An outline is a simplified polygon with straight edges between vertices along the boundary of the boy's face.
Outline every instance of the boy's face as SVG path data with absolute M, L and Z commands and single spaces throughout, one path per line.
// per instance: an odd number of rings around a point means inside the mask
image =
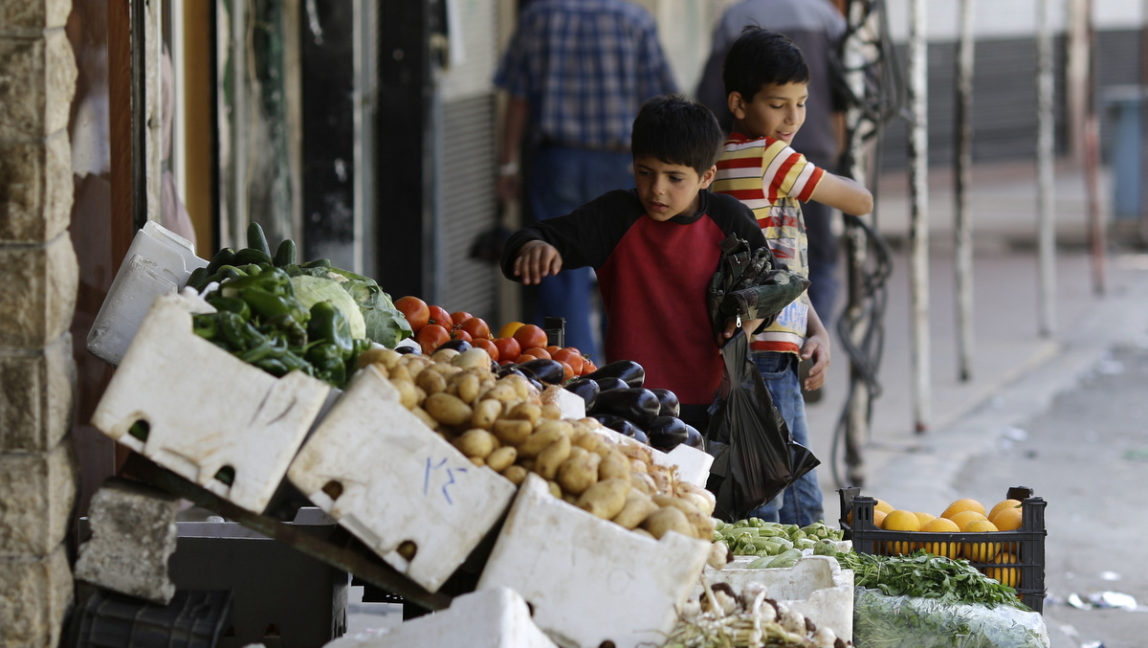
M 730 93 L 728 100 L 730 110 L 735 119 L 734 128 L 743 134 L 752 137 L 771 137 L 792 144 L 792 140 L 805 121 L 808 92 L 807 82 L 781 84 L 764 84 L 760 90 L 753 95 L 752 101 L 746 101 L 739 92 Z
M 694 168 L 686 165 L 667 163 L 654 156 L 639 156 L 634 158 L 634 174 L 638 196 L 648 216 L 654 220 L 664 222 L 680 214 L 692 215 L 697 210 L 699 190 L 710 187 L 717 169 L 713 166 L 700 176 Z

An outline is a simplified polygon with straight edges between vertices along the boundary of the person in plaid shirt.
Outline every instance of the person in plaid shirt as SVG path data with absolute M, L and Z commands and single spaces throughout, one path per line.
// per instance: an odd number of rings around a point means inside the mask
M 527 205 L 536 221 L 567 214 L 607 191 L 632 186 L 630 143 L 631 126 L 643 102 L 655 96 L 677 92 L 677 86 L 661 47 L 653 17 L 642 7 L 623 0 L 533 0 L 522 10 L 516 30 L 498 68 L 494 83 L 509 95 L 502 132 L 498 197 L 504 202 L 519 196 L 519 154 L 524 148 L 528 163 L 522 166 Z M 566 344 L 601 362 L 590 327 L 591 271 L 585 268 L 546 278 L 539 287 L 539 302 L 535 322 L 541 324 L 542 315 L 566 317 Z

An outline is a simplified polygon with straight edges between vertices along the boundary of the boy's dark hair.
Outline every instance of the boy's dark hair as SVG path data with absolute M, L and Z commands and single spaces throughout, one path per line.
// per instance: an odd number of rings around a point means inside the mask
M 701 176 L 715 164 L 721 146 L 724 141 L 724 134 L 715 116 L 706 106 L 679 95 L 663 95 L 648 100 L 641 108 L 633 124 L 631 140 L 632 157 L 653 156 L 666 163 L 686 165 L 696 170 Z
M 752 101 L 754 95 L 766 84 L 809 83 L 810 72 L 803 55 L 798 47 L 785 35 L 756 26 L 747 26 L 728 51 L 723 62 L 722 77 L 726 96 L 736 91 L 748 102 Z

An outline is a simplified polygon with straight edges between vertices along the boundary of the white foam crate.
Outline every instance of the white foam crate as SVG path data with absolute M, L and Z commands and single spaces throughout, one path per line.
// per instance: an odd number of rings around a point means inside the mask
M 514 495 L 515 485 L 488 468 L 476 466 L 454 447 L 434 432 L 400 403 L 397 390 L 377 369 L 369 366 L 357 372 L 345 392 L 324 417 L 288 469 L 288 479 L 313 502 L 359 538 L 390 565 L 433 593 L 461 564 L 504 514 Z M 401 556 L 399 546 L 409 540 L 418 549 L 410 561 Z
M 835 557 L 821 555 L 808 555 L 803 557 L 791 568 L 750 569 L 746 567 L 757 556 L 739 557 L 720 571 L 706 565 L 703 577 L 710 584 L 721 582 L 727 583 L 739 594 L 747 585 L 754 582 L 765 585 L 767 596 L 780 602 L 811 620 L 819 627 L 829 627 L 837 636 L 847 639 L 852 637 L 854 579 L 853 570 L 842 569 Z M 694 596 L 700 596 L 702 589 L 700 585 L 693 592 Z
M 660 645 L 677 620 L 677 611 L 698 582 L 712 543 L 669 532 L 658 542 L 593 515 L 552 496 L 544 479 L 532 474 L 523 483 L 478 581 L 478 590 L 506 586 L 520 593 L 533 609 L 534 622 L 563 648 L 597 648 L 602 645 L 631 648 L 641 645 Z
M 326 644 L 325 648 L 408 648 L 414 646 L 422 648 L 554 648 L 555 644 L 532 622 L 527 604 L 515 591 L 505 588 L 494 588 L 462 595 L 453 599 L 449 608 L 419 617 L 390 628 L 346 636 Z
M 91 424 L 109 437 L 192 482 L 249 511 L 262 512 L 284 476 L 288 466 L 322 408 L 331 389 L 326 383 L 295 371 L 279 379 L 240 360 L 192 332 L 191 312 L 211 312 L 211 306 L 189 294 L 173 294 L 157 297 L 93 414 Z M 149 427 L 146 442 L 128 433 L 135 422 L 144 420 Z M 235 474 L 230 486 L 215 478 L 219 470 L 229 466 Z
M 86 344 L 89 351 L 112 365 L 119 364 L 157 296 L 178 292 L 196 268 L 207 266 L 209 262 L 197 256 L 191 242 L 150 220 L 137 232 L 88 333 Z

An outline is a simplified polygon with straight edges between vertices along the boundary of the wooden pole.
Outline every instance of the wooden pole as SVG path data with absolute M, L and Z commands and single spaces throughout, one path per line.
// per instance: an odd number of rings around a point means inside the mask
M 958 375 L 959 381 L 966 382 L 972 378 L 973 320 L 973 275 L 972 222 L 966 193 L 971 183 L 971 158 L 972 136 L 971 116 L 973 91 L 974 43 L 972 34 L 974 7 L 974 0 L 960 0 L 960 28 L 956 66 L 956 90 L 955 123 L 956 145 L 954 155 L 954 229 Z
M 928 430 L 931 408 L 930 377 L 930 345 L 928 325 L 928 287 L 929 283 L 928 250 L 929 243 L 928 228 L 927 176 L 928 164 L 927 125 L 927 77 L 926 0 L 910 0 L 909 59 L 909 100 L 912 116 L 911 130 L 909 140 L 910 177 L 910 259 L 911 367 L 914 429 L 917 434 Z
M 1037 51 L 1037 93 L 1038 97 L 1037 120 L 1038 232 L 1038 330 L 1041 337 L 1050 337 L 1055 330 L 1055 219 L 1053 209 L 1053 185 L 1054 181 L 1053 158 L 1054 128 L 1053 119 L 1054 82 L 1053 76 L 1051 12 L 1050 2 L 1038 2 Z

